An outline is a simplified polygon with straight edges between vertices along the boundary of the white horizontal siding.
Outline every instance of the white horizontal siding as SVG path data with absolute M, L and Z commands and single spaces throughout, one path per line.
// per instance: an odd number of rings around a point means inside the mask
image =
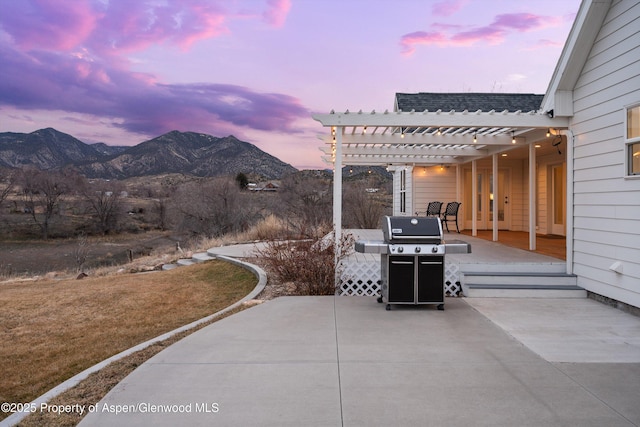
M 628 248 L 631 250 L 616 250 L 616 252 L 610 253 L 605 252 L 609 249 L 609 245 L 601 242 L 592 242 L 586 241 L 579 253 L 596 257 L 593 253 L 600 253 L 599 259 L 589 264 L 592 265 L 599 265 L 603 263 L 607 269 L 611 266 L 614 261 L 622 261 L 632 263 L 628 265 L 633 265 L 633 262 L 640 257 L 640 250 L 633 248 Z M 637 272 L 637 266 L 635 266 Z
M 613 3 L 574 89 L 574 115 L 571 127 L 575 136 L 572 156 L 574 160 L 574 233 L 573 270 L 578 276 L 578 284 L 591 291 L 640 307 L 640 180 L 625 179 L 624 106 L 640 101 L 640 3 L 633 0 L 620 0 Z M 622 275 L 608 269 L 616 261 L 622 262 Z
M 580 216 L 586 218 L 609 218 L 634 220 L 640 218 L 640 208 L 636 205 L 625 206 L 621 205 L 616 205 L 612 206 L 611 204 L 595 205 L 591 204 L 587 209 L 582 209 L 580 212 Z
M 615 193 L 619 198 L 617 203 L 629 203 L 638 204 L 638 190 L 637 185 L 633 185 L 633 183 L 624 181 L 621 178 L 617 179 L 598 179 L 595 175 L 593 179 L 581 181 L 576 181 L 574 189 L 576 193 L 587 194 L 593 194 L 592 202 L 596 203 L 600 202 L 597 199 L 602 195 L 597 193 Z M 610 170 L 610 168 L 592 168 L 593 174 L 602 173 L 602 170 Z M 623 198 L 630 198 L 626 201 L 619 200 Z
M 640 280 L 640 267 L 631 262 L 626 262 L 623 270 L 623 274 L 618 273 L 609 269 L 617 260 L 616 258 L 604 257 L 599 257 L 589 253 L 585 253 L 577 252 L 575 255 L 576 261 L 588 267 L 591 271 L 591 276 L 592 280 L 596 280 L 605 284 L 618 287 L 632 292 L 637 290 L 633 285 L 633 281 L 625 280 L 625 276 L 634 279 L 636 283 Z

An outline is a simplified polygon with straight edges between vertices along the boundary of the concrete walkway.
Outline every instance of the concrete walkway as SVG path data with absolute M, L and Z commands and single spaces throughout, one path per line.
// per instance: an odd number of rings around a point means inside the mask
M 287 426 L 366 426 L 383 425 L 406 426 L 639 426 L 640 418 L 640 318 L 587 299 L 565 300 L 447 299 L 444 312 L 429 306 L 396 306 L 388 312 L 371 297 L 330 297 L 281 297 L 223 319 L 183 339 L 144 363 L 110 392 L 84 420 L 81 426 L 146 425 Z

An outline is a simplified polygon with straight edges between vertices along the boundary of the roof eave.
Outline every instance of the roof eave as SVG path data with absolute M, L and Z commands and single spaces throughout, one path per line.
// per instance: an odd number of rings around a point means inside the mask
M 592 47 L 611 4 L 611 0 L 583 0 L 578 11 L 573 25 L 554 71 L 541 105 L 541 110 L 545 112 L 553 111 L 555 116 L 573 116 L 573 90 L 585 64 Z

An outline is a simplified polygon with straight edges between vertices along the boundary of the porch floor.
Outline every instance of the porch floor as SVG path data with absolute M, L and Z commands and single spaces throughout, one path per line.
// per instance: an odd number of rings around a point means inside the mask
M 562 260 L 566 260 L 566 239 L 564 236 L 548 235 L 542 235 L 538 234 L 536 241 L 536 250 L 532 252 L 553 257 Z M 529 233 L 518 231 L 506 231 L 500 230 L 498 234 L 498 243 L 507 246 L 529 251 Z M 492 241 L 493 235 L 492 230 L 478 230 L 476 237 L 483 240 Z M 471 236 L 471 230 L 464 230 L 459 234 L 466 236 L 461 238 L 463 241 L 467 236 Z
M 455 232 L 444 232 L 444 241 L 457 240 L 462 240 L 470 244 L 472 248 L 472 254 L 455 254 L 447 255 L 447 258 L 452 259 L 464 264 L 485 263 L 561 263 L 566 260 L 565 245 L 565 238 L 544 238 L 538 236 L 537 243 L 538 251 L 528 251 L 528 232 L 499 231 L 499 242 L 492 242 L 492 231 L 478 231 L 478 236 L 472 237 L 470 231 L 464 231 L 459 234 Z M 378 229 L 350 229 L 344 231 L 354 236 L 355 240 L 383 240 L 382 231 Z M 348 257 L 357 261 L 363 261 L 373 259 L 379 260 L 379 254 L 362 254 L 354 253 Z
M 528 246 L 528 233 L 503 232 L 499 234 L 500 242 L 491 241 L 489 233 L 479 233 L 477 237 L 455 232 L 445 232 L 443 236 L 445 243 L 455 240 L 462 240 L 471 245 L 471 254 L 447 254 L 444 271 L 446 285 L 445 290 L 446 295 L 457 295 L 460 289 L 462 275 L 485 275 L 490 272 L 502 275 L 513 273 L 517 275 L 534 272 L 538 274 L 566 274 L 566 261 L 562 258 L 551 256 L 538 251 L 530 251 L 522 248 Z M 380 254 L 350 252 L 344 260 L 340 289 L 340 295 L 378 295 L 380 288 Z M 353 236 L 355 240 L 383 241 L 381 229 L 351 229 L 344 232 Z M 564 250 L 564 239 L 549 239 L 556 248 L 554 255 Z M 538 247 L 543 247 L 539 242 L 544 239 L 538 239 Z M 486 235 L 486 239 L 481 236 Z

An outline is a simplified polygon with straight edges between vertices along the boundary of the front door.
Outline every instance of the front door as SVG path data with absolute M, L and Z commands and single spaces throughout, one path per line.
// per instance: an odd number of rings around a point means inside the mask
M 493 178 L 491 169 L 478 169 L 477 174 L 477 193 L 475 196 L 477 199 L 477 228 L 481 230 L 493 229 L 493 212 L 494 206 L 498 211 L 498 229 L 510 229 L 510 172 L 508 169 L 498 168 L 498 195 L 493 195 Z M 464 204 L 465 228 L 471 229 L 473 225 L 472 218 L 472 173 L 471 169 L 465 169 L 464 174 Z
M 549 207 L 550 205 L 549 220 L 550 226 L 549 233 L 564 236 L 566 235 L 566 163 L 561 164 L 551 165 L 549 172 L 550 178 Z

